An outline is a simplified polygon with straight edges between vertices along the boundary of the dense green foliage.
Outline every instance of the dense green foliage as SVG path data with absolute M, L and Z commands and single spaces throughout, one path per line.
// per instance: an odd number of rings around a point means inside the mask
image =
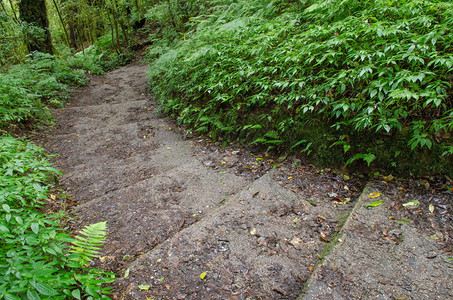
M 142 0 L 45 0 L 49 24 L 49 28 L 43 28 L 32 22 L 36 18 L 41 21 L 44 17 L 38 14 L 45 9 L 38 9 L 35 16 L 33 12 L 33 7 L 31 16 L 20 16 L 20 9 L 23 5 L 28 6 L 37 4 L 35 0 L 0 0 L 0 65 L 8 65 L 25 62 L 27 53 L 33 52 L 37 45 L 47 37 L 46 32 L 51 32 L 53 49 L 44 52 L 59 54 L 71 49 L 76 52 L 96 43 L 100 37 L 107 35 L 111 41 L 110 48 L 118 53 L 122 53 L 129 47 L 138 42 L 138 38 L 134 33 L 134 26 L 137 28 L 143 25 L 143 15 L 147 6 L 154 1 Z
M 18 10 L 20 0 L 0 0 L 0 130 L 6 130 L 13 124 L 51 121 L 49 107 L 60 107 L 68 99 L 70 86 L 86 84 L 86 73 L 100 74 L 129 60 L 126 48 L 134 45 L 139 36 L 131 33 L 147 20 L 150 40 L 153 44 L 147 53 L 150 69 L 151 88 L 164 109 L 189 129 L 221 141 L 238 141 L 263 147 L 268 150 L 303 152 L 315 162 L 329 166 L 370 165 L 402 174 L 428 175 L 438 173 L 453 175 L 453 87 L 453 5 L 451 1 L 429 0 L 376 1 L 340 0 L 189 0 L 46 0 L 54 55 L 32 52 L 29 41 L 40 37 L 45 30 L 21 20 Z M 61 216 L 40 213 L 40 207 L 50 194 L 57 173 L 42 150 L 31 143 L 4 135 L 0 139 L 0 275 L 0 299 L 26 299 L 102 298 L 107 291 L 102 285 L 112 281 L 111 274 L 85 267 L 97 254 L 106 234 L 104 222 L 83 229 L 78 237 L 72 239 L 60 225 Z
M 358 1 L 354 0 L 332 1 L 213 1 L 210 8 L 198 1 L 198 15 L 187 22 L 188 31 L 174 47 L 163 39 L 150 51 L 149 58 L 152 63 L 150 73 L 151 87 L 165 110 L 177 117 L 180 123 L 188 124 L 201 133 L 209 133 L 214 138 L 246 141 L 272 148 L 298 149 L 307 152 L 318 162 L 343 164 L 361 160 L 389 169 L 401 168 L 406 159 L 426 164 L 415 170 L 413 166 L 406 166 L 405 173 L 451 172 L 453 109 L 452 101 L 453 41 L 453 4 L 448 1 Z M 162 2 L 146 15 L 162 26 L 167 17 Z
M 50 107 L 62 107 L 70 95 L 71 87 L 88 83 L 87 73 L 100 74 L 127 62 L 132 56 L 124 49 L 131 44 L 131 27 L 140 15 L 141 0 L 135 0 L 133 8 L 128 10 L 133 17 L 127 16 L 126 7 L 133 2 L 123 0 L 103 1 L 63 0 L 48 0 L 46 5 L 53 39 L 53 55 L 32 51 L 46 30 L 30 22 L 25 22 L 18 9 L 24 5 L 34 5 L 33 1 L 2 0 L 0 8 L 0 93 L 0 157 L 0 273 L 0 299 L 107 299 L 108 289 L 104 286 L 114 280 L 114 275 L 88 267 L 92 259 L 98 255 L 106 234 L 106 222 L 93 224 L 80 231 L 78 236 L 72 237 L 59 225 L 68 217 L 64 211 L 56 215 L 43 212 L 42 203 L 58 201 L 51 192 L 58 170 L 53 168 L 43 150 L 28 142 L 10 137 L 6 131 L 26 124 L 33 125 L 51 122 Z M 41 20 L 44 16 L 33 13 L 27 17 L 36 17 Z
M 101 299 L 108 290 L 100 285 L 113 281 L 111 275 L 97 270 L 84 267 L 88 260 L 83 251 L 69 255 L 69 249 L 66 243 L 77 243 L 81 238 L 75 239 L 66 234 L 59 224 L 59 217 L 46 215 L 37 210 L 50 196 L 53 178 L 58 172 L 48 161 L 46 156 L 41 149 L 30 143 L 5 136 L 0 136 L 0 243 L 1 247 L 0 256 L 0 298 L 5 299 L 57 299 L 74 298 L 79 299 L 83 296 Z M 99 239 L 91 239 L 91 244 L 98 245 Z M 90 251 L 94 248 L 81 246 L 83 250 Z M 99 229 L 93 233 L 99 236 Z
M 86 84 L 88 80 L 85 73 L 100 74 L 104 72 L 104 69 L 109 69 L 120 64 L 123 56 L 112 53 L 110 56 L 106 54 L 96 46 L 92 46 L 83 53 L 79 53 L 74 55 L 70 54 L 58 57 L 49 54 L 37 53 L 30 55 L 28 60 L 24 63 L 10 67 L 6 73 L 0 73 L 0 128 L 14 122 L 20 122 L 37 120 L 42 121 L 47 121 L 50 117 L 47 106 L 61 107 L 68 98 L 70 86 Z

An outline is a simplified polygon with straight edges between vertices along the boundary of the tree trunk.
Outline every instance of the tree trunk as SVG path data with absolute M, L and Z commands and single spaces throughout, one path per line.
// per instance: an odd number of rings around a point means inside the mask
M 11 7 L 12 13 L 14 17 L 14 21 L 17 23 L 19 23 L 19 21 L 17 17 L 17 15 L 15 11 L 14 6 L 11 0 L 9 0 L 10 5 Z M 3 4 L 3 0 L 2 3 L 3 8 L 4 8 Z M 5 12 L 6 14 L 6 9 Z
M 32 26 L 37 27 L 42 30 L 42 34 L 28 34 L 28 42 L 30 51 L 38 51 L 53 54 L 50 31 L 49 30 L 49 23 L 47 15 L 47 11 L 45 3 L 45 0 L 21 0 L 19 3 L 19 9 L 20 19 L 25 22 Z
M 66 29 L 66 25 L 64 21 L 58 5 L 57 4 L 55 0 L 53 0 L 53 3 L 57 12 L 62 28 L 62 29 L 64 32 L 65 37 L 67 44 L 69 47 L 71 46 L 69 38 L 69 36 Z

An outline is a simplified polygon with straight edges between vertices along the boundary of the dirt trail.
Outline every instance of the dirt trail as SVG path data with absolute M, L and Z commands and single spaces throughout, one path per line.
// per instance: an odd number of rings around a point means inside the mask
M 52 154 L 57 152 L 56 165 L 66 174 L 59 180 L 76 204 L 73 209 L 77 217 L 75 228 L 101 221 L 108 221 L 109 234 L 102 258 L 94 263 L 121 274 L 114 286 L 116 299 L 258 299 L 296 299 L 301 293 L 309 299 L 351 299 L 364 297 L 372 299 L 389 299 L 406 296 L 421 299 L 427 294 L 439 299 L 452 296 L 448 280 L 451 270 L 439 248 L 448 247 L 451 210 L 450 195 L 442 196 L 436 209 L 448 218 L 443 223 L 435 218 L 424 232 L 405 228 L 404 234 L 420 237 L 425 245 L 431 229 L 437 226 L 443 237 L 437 246 L 433 241 L 421 251 L 429 249 L 431 255 L 401 263 L 402 256 L 395 256 L 392 269 L 384 269 L 397 277 L 404 273 L 407 278 L 399 283 L 392 276 L 389 282 L 374 279 L 369 263 L 376 262 L 379 251 L 394 249 L 398 234 L 385 231 L 392 239 L 370 245 L 364 238 L 357 246 L 367 251 L 354 251 L 353 233 L 363 237 L 379 231 L 369 216 L 380 211 L 364 209 L 368 190 L 357 200 L 362 193 L 361 183 L 330 172 L 323 173 L 294 159 L 279 164 L 269 158 L 256 156 L 241 148 L 218 148 L 205 139 L 183 139 L 169 120 L 156 113 L 155 103 L 147 93 L 146 65 L 131 64 L 100 77 L 94 77 L 89 85 L 79 90 L 68 107 L 55 111 L 56 125 L 46 132 L 42 142 Z M 332 253 L 328 254 L 342 229 L 347 233 Z M 361 205 L 360 216 L 353 215 L 355 221 L 348 217 L 356 204 Z M 431 284 L 421 292 L 417 285 L 428 279 Z M 368 274 L 362 282 L 354 276 L 368 270 Z M 392 194 L 397 185 L 378 190 Z M 317 268 L 321 258 L 326 257 L 325 263 Z M 430 270 L 418 269 L 429 263 Z M 352 260 L 337 261 L 349 255 Z M 391 222 L 383 217 L 379 224 Z M 408 257 L 417 256 L 415 249 Z M 415 248 L 419 240 L 411 240 Z M 376 272 L 381 273 L 382 269 L 377 265 Z M 344 248 L 347 253 L 336 254 Z M 422 270 L 426 275 L 414 273 Z M 358 226 L 356 220 L 363 220 Z

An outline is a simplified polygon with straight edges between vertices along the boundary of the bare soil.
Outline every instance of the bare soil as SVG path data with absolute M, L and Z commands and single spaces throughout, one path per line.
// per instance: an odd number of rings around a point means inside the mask
M 93 77 L 89 85 L 78 90 L 67 107 L 54 111 L 55 125 L 35 137 L 51 153 L 56 153 L 55 164 L 65 173 L 60 179 L 61 185 L 70 196 L 69 204 L 76 219 L 71 225 L 74 230 L 99 221 L 108 221 L 109 235 L 101 257 L 92 264 L 118 273 L 118 279 L 113 286 L 113 299 L 295 299 L 299 297 L 310 299 L 445 299 L 453 297 L 451 276 L 452 202 L 451 180 L 444 177 L 402 181 L 380 176 L 372 180 L 363 192 L 365 177 L 347 175 L 327 169 L 322 170 L 292 157 L 273 158 L 259 152 L 233 145 L 223 148 L 204 137 L 187 138 L 173 121 L 160 114 L 155 101 L 147 92 L 146 65 L 134 63 L 102 76 Z M 366 204 L 381 199 L 386 201 L 381 206 L 365 208 Z M 421 204 L 413 206 L 403 205 L 415 198 Z M 375 198 L 368 197 L 372 192 L 381 194 Z

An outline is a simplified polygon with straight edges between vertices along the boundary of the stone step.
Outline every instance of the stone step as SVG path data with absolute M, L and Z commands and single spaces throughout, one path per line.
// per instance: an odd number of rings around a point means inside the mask
M 381 194 L 378 198 L 369 198 L 380 191 L 374 183 L 370 183 L 364 190 L 342 230 L 342 234 L 334 248 L 330 251 L 323 263 L 318 267 L 309 280 L 306 288 L 299 298 L 300 300 L 359 299 L 453 299 L 453 292 L 452 285 L 453 271 L 450 265 L 446 262 L 447 254 L 439 251 L 434 240 L 424 233 L 417 230 L 417 226 L 408 221 L 394 219 L 394 213 L 388 208 L 394 200 Z M 375 201 L 385 201 L 380 206 L 367 208 L 365 207 Z
M 325 244 L 318 239 L 318 234 L 309 228 L 296 226 L 295 218 L 301 218 L 302 223 L 313 222 L 313 215 L 304 216 L 305 208 L 299 196 L 277 183 L 273 178 L 276 171 L 263 176 L 225 202 L 223 206 L 216 208 L 200 221 L 189 226 L 133 262 L 128 270 L 129 276 L 116 281 L 125 292 L 124 299 L 138 299 L 156 296 L 165 298 L 168 293 L 175 294 L 175 288 L 181 299 L 227 299 L 235 294 L 240 299 L 247 297 L 269 299 L 277 299 L 282 297 L 295 298 L 310 274 L 310 267 L 316 265 L 318 261 L 316 254 Z M 140 290 L 138 285 L 150 285 L 151 293 Z M 166 281 L 172 284 L 169 288 L 165 285 Z

